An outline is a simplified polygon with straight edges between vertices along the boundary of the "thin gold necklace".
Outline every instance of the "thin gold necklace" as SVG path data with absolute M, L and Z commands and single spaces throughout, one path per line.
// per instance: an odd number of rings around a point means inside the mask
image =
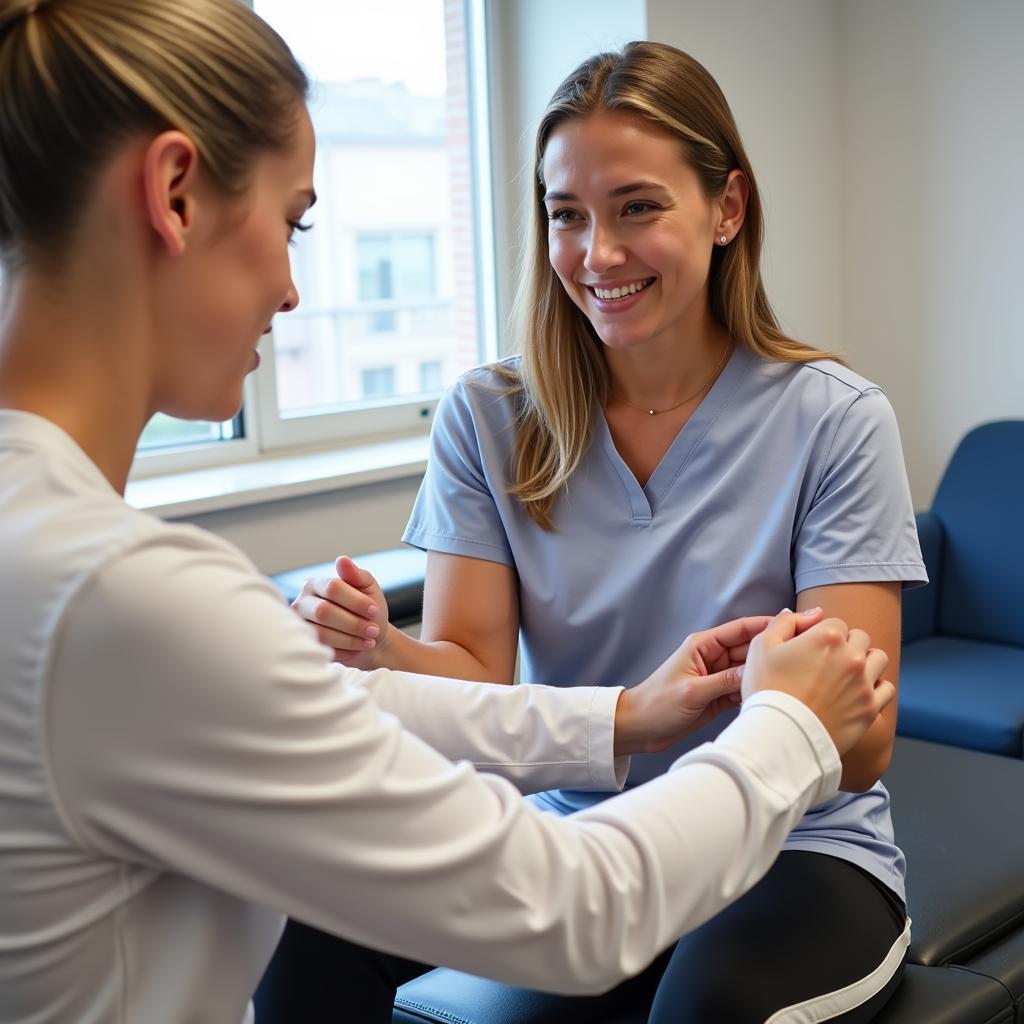
M 697 390 L 673 405 L 662 409 L 655 409 L 630 403 L 621 398 L 613 399 L 620 404 L 632 409 L 646 413 L 652 416 L 672 411 L 691 401 L 712 385 L 724 367 L 732 350 L 732 346 L 728 346 L 721 361 L 717 365 L 710 376 Z

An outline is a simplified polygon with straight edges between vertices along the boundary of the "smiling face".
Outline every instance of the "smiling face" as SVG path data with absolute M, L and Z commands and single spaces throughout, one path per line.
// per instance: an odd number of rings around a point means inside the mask
M 244 377 L 259 364 L 256 345 L 269 328 L 274 314 L 294 309 L 299 299 L 291 274 L 288 244 L 314 197 L 312 182 L 314 139 L 309 115 L 303 107 L 292 144 L 285 150 L 264 153 L 256 161 L 249 187 L 241 197 L 227 197 L 208 184 L 198 192 L 196 226 L 186 246 L 187 258 L 180 261 L 162 291 L 170 320 L 160 392 L 155 403 L 160 410 L 180 417 L 219 420 L 231 418 L 241 405 Z
M 696 172 L 685 160 L 679 139 L 636 115 L 619 111 L 599 111 L 585 118 L 565 121 L 551 133 L 543 157 L 544 202 L 549 220 L 548 241 L 550 263 L 570 298 L 587 318 L 606 346 L 625 349 L 654 341 L 672 345 L 693 332 L 705 330 L 709 321 L 707 284 L 712 250 L 721 218 L 720 206 L 705 196 Z

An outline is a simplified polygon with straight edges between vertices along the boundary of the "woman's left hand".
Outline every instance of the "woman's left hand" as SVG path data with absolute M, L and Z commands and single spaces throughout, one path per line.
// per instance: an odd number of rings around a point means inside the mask
M 711 721 L 721 713 L 740 704 L 741 667 L 745 662 L 750 643 L 772 620 L 770 616 L 752 616 L 734 620 L 690 635 L 676 651 L 643 682 L 623 692 L 616 712 L 615 755 L 662 751 Z M 799 616 L 801 632 L 820 621 L 823 614 L 819 611 Z

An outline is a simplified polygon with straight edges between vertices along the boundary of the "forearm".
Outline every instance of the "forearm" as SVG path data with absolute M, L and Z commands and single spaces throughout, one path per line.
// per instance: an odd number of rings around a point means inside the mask
M 884 714 L 879 716 L 858 744 L 842 758 L 842 772 L 839 789 L 849 792 L 863 792 L 871 788 L 881 777 L 887 769 L 891 758 L 894 739 L 892 726 Z
M 386 640 L 371 655 L 371 667 L 473 681 L 511 684 L 514 671 L 514 657 L 510 666 L 506 659 L 490 659 L 479 657 L 462 645 L 450 640 L 422 640 L 411 636 L 394 627 L 389 627 Z

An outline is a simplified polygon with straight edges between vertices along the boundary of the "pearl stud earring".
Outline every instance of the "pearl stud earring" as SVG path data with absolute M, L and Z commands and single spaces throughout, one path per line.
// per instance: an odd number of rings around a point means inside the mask
M 722 234 L 719 238 L 719 240 L 720 244 L 724 245 L 727 241 L 727 236 Z

